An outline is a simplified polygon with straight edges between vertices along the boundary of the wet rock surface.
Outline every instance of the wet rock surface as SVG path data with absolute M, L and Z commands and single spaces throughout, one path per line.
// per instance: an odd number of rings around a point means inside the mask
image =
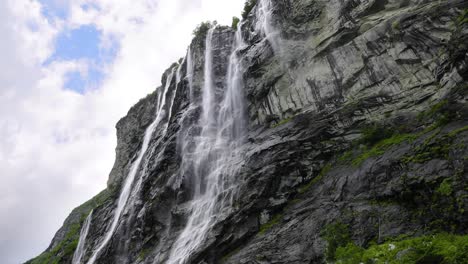
M 264 38 L 258 30 L 258 4 L 241 25 L 245 46 L 239 53 L 245 69 L 244 77 L 245 93 L 249 124 L 248 135 L 242 148 L 244 159 L 241 169 L 234 175 L 237 191 L 233 208 L 221 216 L 190 259 L 189 263 L 323 263 L 328 244 L 322 235 L 327 225 L 338 222 L 346 224 L 355 243 L 362 247 L 401 235 L 418 236 L 437 231 L 466 234 L 468 226 L 467 205 L 467 130 L 468 24 L 459 20 L 468 6 L 466 1 L 436 1 L 362 0 L 358 1 L 278 0 L 272 4 L 271 24 L 275 30 L 274 39 Z M 205 35 L 195 37 L 190 47 L 194 75 L 188 76 L 187 58 L 171 66 L 163 76 L 163 87 L 169 82 L 165 108 L 164 123 L 155 130 L 138 174 L 142 186 L 132 194 L 131 205 L 126 207 L 111 241 L 99 257 L 96 263 L 166 263 L 173 244 L 186 225 L 194 182 L 181 172 L 181 137 L 199 134 L 201 128 L 196 125 L 201 113 L 202 91 L 204 85 Z M 113 217 L 122 183 L 140 150 L 145 131 L 152 121 L 163 89 L 159 89 L 136 104 L 117 125 L 116 161 L 109 178 L 109 195 L 99 203 L 69 217 L 47 251 L 61 257 L 60 263 L 72 263 L 63 250 L 53 251 L 63 240 L 72 223 L 82 223 L 88 212 L 94 208 L 84 259 L 88 260 L 108 229 Z M 234 29 L 218 26 L 213 33 L 213 71 L 216 89 L 221 92 L 225 87 L 228 60 L 233 48 Z M 180 71 L 181 78 L 168 80 L 171 71 Z M 449 192 L 441 190 L 448 184 Z

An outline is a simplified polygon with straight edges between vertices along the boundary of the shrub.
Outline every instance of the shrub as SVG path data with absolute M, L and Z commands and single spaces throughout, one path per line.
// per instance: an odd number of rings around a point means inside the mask
M 207 32 L 214 26 L 218 24 L 217 23 L 216 21 L 210 22 L 212 21 L 205 21 L 207 22 L 203 22 L 198 25 L 193 32 L 194 37 L 196 38 L 206 36 Z
M 387 263 L 391 264 L 395 263 L 449 263 L 458 264 L 465 263 L 468 258 L 468 235 L 461 236 L 443 233 L 434 235 L 430 235 L 402 240 L 390 241 L 380 245 L 374 245 L 366 249 L 360 248 L 353 243 L 349 243 L 344 246 L 340 247 L 336 250 L 336 263 Z
M 244 5 L 244 9 L 242 13 L 242 18 L 245 19 L 246 19 L 248 15 L 249 15 L 252 10 L 257 3 L 257 0 L 247 0 Z
M 322 234 L 323 238 L 327 241 L 326 256 L 327 261 L 334 261 L 336 258 L 337 249 L 341 247 L 345 247 L 347 245 L 351 242 L 351 237 L 348 226 L 340 222 L 335 222 L 337 223 L 327 225 L 324 230 Z
M 237 17 L 233 17 L 232 22 L 232 23 L 231 27 L 235 30 L 237 30 L 239 22 L 240 22 L 240 19 Z

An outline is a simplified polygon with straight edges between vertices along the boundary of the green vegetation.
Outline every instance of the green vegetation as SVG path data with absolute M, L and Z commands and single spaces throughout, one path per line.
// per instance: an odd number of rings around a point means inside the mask
M 240 21 L 240 20 L 239 18 L 234 16 L 232 20 L 232 23 L 231 27 L 235 30 L 237 30 L 238 29 L 238 25 Z
M 349 229 L 349 226 L 344 224 L 340 222 L 337 222 L 332 224 L 327 225 L 322 233 L 323 238 L 327 241 L 327 246 L 325 255 L 327 261 L 332 261 L 336 259 L 337 248 L 338 249 L 345 246 L 351 242 L 351 237 Z
M 71 259 L 78 244 L 79 237 L 81 228 L 81 223 L 78 223 L 71 226 L 64 239 L 55 247 L 51 250 L 42 254 L 38 257 L 26 263 L 33 264 L 48 264 L 63 263 L 67 259 Z
M 286 124 L 292 120 L 292 117 L 288 117 L 290 118 L 286 118 L 282 120 L 281 120 L 277 123 L 271 126 L 273 128 L 275 128 L 283 125 Z
M 246 19 L 254 7 L 257 3 L 257 0 L 247 0 L 244 5 L 244 9 L 242 13 L 242 18 L 245 19 Z
M 390 241 L 380 245 L 373 245 L 366 249 L 360 247 L 351 242 L 348 243 L 344 246 L 340 246 L 336 251 L 336 263 L 346 264 L 365 263 L 386 263 L 393 264 L 416 263 L 438 263 L 457 264 L 465 263 L 468 258 L 468 235 L 462 236 L 442 233 L 434 235 L 429 235 L 420 237 L 403 239 L 403 240 Z
M 406 141 L 410 142 L 416 139 L 420 135 L 414 134 L 396 134 L 388 138 L 380 141 L 373 146 L 369 148 L 370 147 L 364 147 L 362 153 L 355 158 L 355 159 L 351 161 L 352 165 L 356 166 L 360 166 L 363 162 L 369 158 L 379 156 L 384 154 L 386 150 L 395 145 L 401 144 Z
M 450 104 L 448 100 L 444 100 L 435 104 L 428 110 L 418 115 L 419 122 L 426 121 L 433 124 L 422 131 L 415 133 L 405 133 L 405 127 L 392 128 L 383 124 L 373 124 L 362 129 L 362 137 L 353 144 L 361 146 L 357 149 L 355 148 L 346 152 L 338 158 L 338 161 L 344 163 L 350 163 L 355 166 L 360 166 L 363 162 L 369 158 L 382 155 L 391 147 L 406 142 L 412 142 L 423 135 L 432 131 L 437 128 L 445 125 L 456 118 L 457 113 L 450 108 Z M 467 130 L 468 128 L 461 128 L 443 137 L 436 142 L 430 140 L 438 134 L 434 134 L 421 145 L 416 148 L 414 155 L 404 157 L 402 161 L 406 163 L 411 162 L 421 163 L 437 157 L 447 159 L 449 151 L 452 147 L 453 136 Z
M 443 159 L 449 159 L 449 154 L 450 150 L 454 148 L 454 142 L 455 136 L 459 134 L 468 130 L 468 125 L 451 132 L 444 136 L 437 139 L 438 140 L 433 140 L 439 133 L 435 133 L 424 141 L 421 145 L 416 147 L 412 155 L 403 157 L 402 161 L 405 163 L 413 162 L 414 163 L 423 163 L 432 159 L 438 158 Z
M 139 252 L 138 257 L 138 259 L 139 261 L 144 260 L 149 253 L 150 253 L 151 249 L 149 248 L 144 248 Z
M 80 235 L 81 227 L 91 210 L 100 206 L 106 202 L 112 195 L 112 191 L 104 190 L 93 198 L 82 205 L 73 210 L 72 214 L 81 216 L 73 222 L 68 224 L 68 230 L 66 234 L 59 244 L 50 250 L 43 253 L 37 257 L 27 262 L 29 264 L 55 264 L 69 262 L 72 258 L 75 250 L 78 244 Z
M 217 21 L 212 21 L 214 22 L 208 21 L 204 22 L 203 22 L 198 25 L 193 32 L 194 37 L 197 38 L 203 38 L 207 33 L 213 26 L 217 25 Z
M 388 138 L 392 136 L 394 132 L 395 131 L 387 126 L 379 124 L 374 124 L 367 127 L 363 128 L 362 132 L 362 136 L 358 143 L 360 143 L 368 145 L 373 145 L 382 140 Z
M 466 10 L 463 10 L 459 17 L 457 18 L 456 22 L 457 26 L 461 26 L 467 23 L 468 23 L 468 9 L 464 9 Z
M 280 214 L 276 214 L 266 223 L 260 226 L 259 233 L 259 234 L 263 234 L 270 229 L 275 225 L 279 223 L 282 218 L 282 215 Z
M 332 168 L 331 164 L 328 164 L 324 166 L 318 176 L 317 176 L 308 183 L 299 189 L 298 192 L 302 194 L 303 193 L 304 193 L 324 177 Z
M 442 195 L 446 196 L 450 196 L 452 194 L 453 190 L 451 184 L 451 180 L 449 179 L 445 179 L 440 185 L 437 189 L 436 192 Z

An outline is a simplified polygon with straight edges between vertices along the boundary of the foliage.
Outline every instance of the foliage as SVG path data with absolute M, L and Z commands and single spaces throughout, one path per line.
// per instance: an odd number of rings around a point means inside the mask
M 394 131 L 386 126 L 382 124 L 373 124 L 373 125 L 366 127 L 362 130 L 362 138 L 360 139 L 360 143 L 363 143 L 369 145 L 373 145 L 378 142 L 382 140 L 390 137 L 393 135 Z
M 240 21 L 240 20 L 239 18 L 234 16 L 232 19 L 232 23 L 231 27 L 235 30 L 239 29 L 238 28 L 238 25 Z
M 326 258 L 328 261 L 332 261 L 336 259 L 337 248 L 344 247 L 351 242 L 351 237 L 348 226 L 340 222 L 335 222 L 337 223 L 327 225 L 324 230 L 322 234 L 323 238 L 327 241 Z
M 352 164 L 355 166 L 359 166 L 366 160 L 371 157 L 379 156 L 384 154 L 386 150 L 395 145 L 401 144 L 406 141 L 410 142 L 415 140 L 419 135 L 415 134 L 396 134 L 388 138 L 384 139 L 380 141 L 372 147 L 370 148 L 365 147 L 363 152 L 359 156 L 352 160 Z
M 434 133 L 432 137 L 427 138 L 423 143 L 415 148 L 413 155 L 403 157 L 402 161 L 405 163 L 413 162 L 414 163 L 423 163 L 430 160 L 435 158 L 448 159 L 450 150 L 454 148 L 454 140 L 456 135 L 463 132 L 468 131 L 468 126 L 466 126 L 455 130 L 434 141 L 433 138 L 439 133 Z
M 216 21 L 210 22 L 212 21 L 207 21 L 200 23 L 195 29 L 193 32 L 194 37 L 197 38 L 203 38 L 207 33 L 213 26 L 217 25 L 217 23 Z
M 456 22 L 457 26 L 461 26 L 467 23 L 468 23 L 468 9 L 464 9 L 466 10 L 463 10 L 459 17 L 458 16 Z
M 391 264 L 416 263 L 448 263 L 458 264 L 465 263 L 468 258 L 468 235 L 461 236 L 443 233 L 413 238 L 409 238 L 402 240 L 390 241 L 380 245 L 372 245 L 367 250 L 357 246 L 353 243 L 349 243 L 336 249 L 336 254 L 337 263 L 387 263 Z
M 65 237 L 58 245 L 48 252 L 43 253 L 38 257 L 26 263 L 33 264 L 41 264 L 62 263 L 66 259 L 68 259 L 72 257 L 76 248 L 78 244 L 81 227 L 80 222 L 71 226 Z
M 437 189 L 436 192 L 442 195 L 449 196 L 452 194 L 453 190 L 451 184 L 451 180 L 449 179 L 445 179 L 440 185 Z
M 242 13 L 242 18 L 245 19 L 246 19 L 254 7 L 257 3 L 257 0 L 247 0 L 244 5 L 244 9 Z
M 104 190 L 93 198 L 82 205 L 73 210 L 72 214 L 76 214 L 80 216 L 75 223 L 71 223 L 68 227 L 68 231 L 62 240 L 53 248 L 43 253 L 37 257 L 25 263 L 32 264 L 50 264 L 61 263 L 65 262 L 73 257 L 74 252 L 78 244 L 80 235 L 81 227 L 91 210 L 100 206 L 112 197 L 113 193 L 107 190 Z

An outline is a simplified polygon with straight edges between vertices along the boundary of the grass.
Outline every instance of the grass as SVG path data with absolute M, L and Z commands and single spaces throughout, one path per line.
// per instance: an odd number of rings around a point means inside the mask
M 326 226 L 322 233 L 322 237 L 327 241 L 327 246 L 325 254 L 327 260 L 332 261 L 336 259 L 337 249 L 346 245 L 351 242 L 351 237 L 349 229 L 349 226 L 340 222 L 335 222 L 337 223 L 330 224 Z
M 73 223 L 68 227 L 68 231 L 64 237 L 59 244 L 50 250 L 43 253 L 37 257 L 25 263 L 28 264 L 49 264 L 62 263 L 66 262 L 72 258 L 78 244 L 80 234 L 82 225 L 86 218 L 89 214 L 91 210 L 100 206 L 113 196 L 111 191 L 104 190 L 93 198 L 82 205 L 76 208 L 73 213 L 76 213 L 81 216 L 77 221 L 78 222 Z
M 442 233 L 438 234 L 393 241 L 389 241 L 380 245 L 373 245 L 366 249 L 360 247 L 351 242 L 344 246 L 337 248 L 336 255 L 336 264 L 372 263 L 384 263 L 393 264 L 416 263 L 436 263 L 459 264 L 465 263 L 468 258 L 468 235 L 457 235 Z
M 28 264 L 48 264 L 63 263 L 67 258 L 71 259 L 78 244 L 81 227 L 80 222 L 71 226 L 68 232 L 65 237 L 58 245 L 48 252 L 42 254 L 36 258 L 28 262 Z
M 363 152 L 350 162 L 355 166 L 359 166 L 366 160 L 370 158 L 382 155 L 391 147 L 400 144 L 404 142 L 411 142 L 418 138 L 419 134 L 396 134 L 388 138 L 384 139 L 377 143 L 373 146 L 369 148 L 365 147 Z

